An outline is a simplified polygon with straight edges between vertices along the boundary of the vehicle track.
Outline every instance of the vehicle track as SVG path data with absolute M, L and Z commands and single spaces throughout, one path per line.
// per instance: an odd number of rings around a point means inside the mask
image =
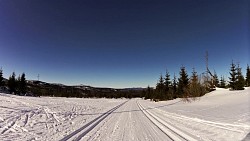
M 137 101 L 138 102 L 136 102 L 139 108 L 151 122 L 155 125 L 171 139 L 171 140 L 176 141 L 196 141 L 198 140 L 190 136 L 179 130 L 173 126 L 167 123 L 158 117 L 147 110 Z
M 66 136 L 62 139 L 59 141 L 66 141 L 70 140 L 77 141 L 81 140 L 81 138 L 82 138 L 89 132 L 94 128 L 102 121 L 113 112 L 117 109 L 123 105 L 127 102 L 129 101 L 126 101 L 122 103 L 106 112 L 99 116 L 93 120 L 89 122 L 80 128 L 76 130 L 70 134 Z

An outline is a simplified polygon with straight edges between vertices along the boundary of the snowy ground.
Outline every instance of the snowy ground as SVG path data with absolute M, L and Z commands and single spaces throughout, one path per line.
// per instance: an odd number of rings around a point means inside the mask
M 219 141 L 228 140 L 235 141 L 244 139 L 246 135 L 250 132 L 250 89 L 242 91 L 230 91 L 222 89 L 219 89 L 206 95 L 194 102 L 190 103 L 185 103 L 177 99 L 170 101 L 159 102 L 155 103 L 148 100 L 134 99 L 90 99 L 68 98 L 34 97 L 24 97 L 5 94 L 0 94 L 0 140 L 59 140 L 63 141 L 68 140 L 98 140 L 107 141 L 112 140 L 116 141 L 141 140 L 159 141 L 164 140 L 221 140 Z

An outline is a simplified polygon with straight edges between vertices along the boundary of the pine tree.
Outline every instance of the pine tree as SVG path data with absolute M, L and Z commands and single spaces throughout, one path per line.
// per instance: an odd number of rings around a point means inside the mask
M 198 82 L 198 77 L 197 73 L 193 67 L 193 70 L 192 75 L 190 79 L 189 90 L 189 96 L 195 97 L 200 95 L 198 93 L 197 95 L 199 87 Z
M 16 83 L 17 85 L 17 93 L 20 94 L 25 94 L 26 92 L 27 86 L 25 77 L 25 73 L 22 73 L 21 78 L 19 74 L 19 77 L 17 79 Z
M 22 73 L 21 78 L 20 87 L 21 85 L 21 93 L 24 94 L 26 93 L 27 89 L 27 84 L 25 76 L 25 73 Z
M 166 71 L 165 79 L 164 82 L 165 92 L 167 99 L 171 99 L 170 92 L 170 86 L 171 82 L 170 79 L 170 75 L 168 71 Z
M 232 90 L 235 90 L 236 88 L 236 74 L 237 76 L 236 71 L 236 66 L 233 62 L 232 60 L 231 69 L 230 76 L 232 77 L 229 77 L 229 81 L 230 79 L 229 84 L 229 85 Z
M 159 81 L 156 86 L 156 97 L 154 98 L 161 99 L 161 101 L 164 97 L 164 80 L 162 75 L 161 73 L 159 80 Z
M 150 87 L 151 86 L 148 86 L 146 92 L 145 100 L 146 99 L 152 99 L 152 91 Z
M 21 82 L 21 79 L 20 74 L 16 80 L 16 94 L 20 94 L 21 88 L 21 84 L 20 86 Z
M 196 98 L 197 97 L 199 97 L 205 94 L 206 90 L 205 90 L 206 88 L 200 84 L 197 73 L 195 70 L 196 69 L 193 69 L 191 79 L 190 77 L 190 81 L 188 91 L 189 92 L 187 96 L 190 97 L 192 97 L 194 101 Z M 188 98 L 187 100 L 189 101 Z
M 9 76 L 8 85 L 10 93 L 16 93 L 16 84 L 17 86 L 15 77 L 16 76 L 14 71 L 10 77 Z
M 177 92 L 177 82 L 175 74 L 174 75 L 172 88 L 173 90 L 173 98 L 177 98 L 177 94 L 176 96 Z
M 180 74 L 179 72 L 180 76 L 178 80 L 179 84 L 178 82 L 178 93 L 179 97 L 185 97 L 183 96 L 187 95 L 187 90 L 189 81 L 187 71 L 186 73 L 185 67 L 181 67 Z
M 244 76 L 242 74 L 241 69 L 239 65 L 239 63 L 236 69 L 237 73 L 236 71 L 236 90 L 244 90 L 245 80 L 244 81 Z
M 248 88 L 250 85 L 250 69 L 249 65 L 247 65 L 246 74 L 245 86 L 246 85 Z
M 2 67 L 0 70 L 0 87 L 3 86 L 4 86 L 3 73 Z
M 220 88 L 225 88 L 226 87 L 226 83 L 224 77 L 225 76 L 221 76 L 220 83 Z
M 214 84 L 217 88 L 219 85 L 219 80 L 216 72 L 214 70 Z

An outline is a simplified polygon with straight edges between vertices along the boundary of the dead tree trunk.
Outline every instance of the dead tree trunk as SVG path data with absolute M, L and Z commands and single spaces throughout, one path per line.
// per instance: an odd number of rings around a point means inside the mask
M 207 83 L 206 81 L 206 86 L 209 91 L 211 91 L 215 89 L 215 77 L 214 76 L 209 69 L 208 64 L 208 53 L 206 50 L 206 57 L 205 55 L 206 59 L 206 75 L 207 79 L 206 77 L 207 81 L 206 79 Z

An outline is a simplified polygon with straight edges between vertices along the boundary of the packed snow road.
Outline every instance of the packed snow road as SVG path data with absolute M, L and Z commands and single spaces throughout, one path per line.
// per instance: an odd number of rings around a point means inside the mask
M 106 141 L 137 140 L 164 141 L 173 140 L 177 141 L 214 140 L 226 141 L 248 140 L 250 139 L 245 137 L 250 131 L 250 89 L 242 91 L 230 91 L 222 89 L 219 89 L 206 95 L 194 102 L 190 103 L 186 103 L 178 99 L 156 103 L 148 100 L 136 99 L 90 99 L 68 98 L 57 98 L 43 97 L 39 98 L 31 97 L 24 97 L 4 94 L 0 94 L 0 140 L 58 140 L 62 141 L 73 140 L 94 140 Z

